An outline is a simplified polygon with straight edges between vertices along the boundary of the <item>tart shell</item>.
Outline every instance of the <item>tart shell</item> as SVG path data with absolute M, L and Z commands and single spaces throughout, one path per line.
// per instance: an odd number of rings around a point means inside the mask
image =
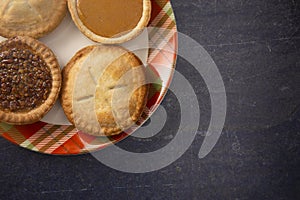
M 0 110 L 0 121 L 10 124 L 17 125 L 31 124 L 40 120 L 52 107 L 58 98 L 61 86 L 61 72 L 60 67 L 56 58 L 53 52 L 46 46 L 40 42 L 32 38 L 25 36 L 18 36 L 7 40 L 0 43 L 0 50 L 2 45 L 13 44 L 23 45 L 29 46 L 34 53 L 40 56 L 49 68 L 51 72 L 52 80 L 52 87 L 49 94 L 47 99 L 39 106 L 27 112 L 9 112 Z
M 97 116 L 98 123 L 100 124 L 99 128 L 90 124 L 89 123 L 87 118 L 92 114 L 88 110 L 87 113 L 79 113 L 75 116 L 73 105 L 73 94 L 75 86 L 75 82 L 81 66 L 85 61 L 93 52 L 95 49 L 99 49 L 100 53 L 98 56 L 103 56 L 112 55 L 116 52 L 125 52 L 124 56 L 127 64 L 131 65 L 133 68 L 142 65 L 141 61 L 132 53 L 121 47 L 113 46 L 98 46 L 89 46 L 79 51 L 75 55 L 65 67 L 63 70 L 63 81 L 61 99 L 61 104 L 68 119 L 74 125 L 80 130 L 80 127 L 84 127 L 83 131 L 90 135 L 99 136 L 110 136 L 119 134 L 123 131 L 132 126 L 139 120 L 144 110 L 147 101 L 149 86 L 145 84 L 137 89 L 135 91 L 130 98 L 135 99 L 133 106 L 130 102 L 130 114 L 131 119 L 129 120 L 120 114 L 123 123 L 122 128 L 115 123 L 115 120 L 110 111 L 106 112 L 107 111 L 102 112 L 101 108 L 96 107 L 97 111 L 94 110 Z M 134 79 L 146 84 L 145 68 L 144 67 L 135 74 Z M 109 71 L 110 75 L 121 74 L 125 73 L 126 69 L 121 67 L 117 69 L 108 65 L 105 70 Z M 97 102 L 101 98 L 101 102 L 107 97 L 106 92 L 97 94 L 97 91 L 93 101 Z M 110 83 L 111 78 L 103 78 L 106 82 L 98 82 L 97 87 Z M 101 52 L 106 52 L 106 55 L 101 55 Z M 80 119 L 75 122 L 75 118 Z
M 68 0 L 68 7 L 71 14 L 71 16 L 75 24 L 83 34 L 87 36 L 87 37 L 95 42 L 97 42 L 105 44 L 118 44 L 126 42 L 138 36 L 148 24 L 150 20 L 151 16 L 151 0 L 143 0 L 143 11 L 142 16 L 139 22 L 136 27 L 127 33 L 118 37 L 116 37 L 110 38 L 101 36 L 94 33 L 85 26 L 80 19 L 78 15 L 77 8 L 76 3 L 77 5 L 77 0 Z
M 40 38 L 44 36 L 54 30 L 61 22 L 65 16 L 67 12 L 67 5 L 66 0 L 27 0 L 23 2 L 18 1 L 14 0 L 1 0 L 0 7 L 0 35 L 4 37 L 8 38 L 16 36 L 29 36 L 35 38 Z M 24 13 L 17 13 L 19 14 L 12 13 L 10 17 L 8 13 L 7 15 L 7 10 L 12 9 L 15 3 L 20 4 L 27 5 L 27 12 L 25 8 L 15 8 L 20 12 L 26 12 Z M 35 19 L 30 21 L 30 17 L 25 15 L 33 14 L 31 13 L 36 13 Z M 12 21 L 11 18 L 16 18 Z

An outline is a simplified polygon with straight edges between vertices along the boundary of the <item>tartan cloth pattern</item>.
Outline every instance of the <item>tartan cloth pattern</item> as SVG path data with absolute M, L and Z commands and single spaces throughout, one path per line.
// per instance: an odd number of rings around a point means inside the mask
M 57 155 L 72 155 L 81 154 L 102 149 L 111 144 L 119 141 L 125 138 L 139 126 L 133 127 L 129 132 L 110 137 L 96 137 L 80 132 L 73 126 L 65 126 L 49 124 L 42 122 L 38 122 L 33 124 L 27 125 L 16 126 L 3 123 L 0 123 L 0 135 L 15 144 L 27 149 L 41 153 Z M 147 105 L 143 115 L 138 124 L 143 124 L 155 110 L 161 102 L 166 92 L 172 77 L 172 71 L 175 67 L 177 46 L 177 31 L 174 14 L 169 0 L 152 0 L 152 11 L 151 18 L 148 29 L 149 37 L 149 43 L 150 49 L 148 59 L 148 72 L 155 82 L 151 84 Z M 172 69 L 167 72 L 169 73 L 164 73 L 164 68 Z

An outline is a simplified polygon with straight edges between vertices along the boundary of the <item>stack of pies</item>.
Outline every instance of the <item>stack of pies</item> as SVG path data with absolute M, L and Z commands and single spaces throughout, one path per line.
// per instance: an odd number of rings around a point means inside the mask
M 63 80 L 56 57 L 50 49 L 34 38 L 39 38 L 49 33 L 56 28 L 66 14 L 67 0 L 0 0 L 0 35 L 9 39 L 0 43 L 0 121 L 17 125 L 33 123 L 40 120 L 51 108 L 57 100 L 62 84 L 61 99 L 62 106 L 67 117 L 78 129 L 95 136 L 109 136 L 118 134 L 134 125 L 138 121 L 142 114 L 146 104 L 148 92 L 148 86 L 146 82 L 145 67 L 136 55 L 121 47 L 101 45 L 88 46 L 76 53 L 63 70 Z M 113 44 L 122 43 L 132 39 L 139 35 L 149 22 L 151 13 L 151 0 L 68 0 L 68 6 L 73 20 L 81 32 L 94 41 L 104 44 Z

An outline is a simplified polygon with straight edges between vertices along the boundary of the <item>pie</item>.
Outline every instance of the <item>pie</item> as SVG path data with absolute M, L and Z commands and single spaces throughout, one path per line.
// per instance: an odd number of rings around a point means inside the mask
M 7 38 L 15 36 L 30 36 L 35 38 L 39 38 L 45 35 L 55 29 L 65 16 L 67 11 L 66 0 L 0 0 L 0 35 Z
M 59 65 L 55 56 L 52 51 L 43 44 L 36 40 L 27 36 L 19 36 L 4 41 L 0 43 L 0 121 L 12 124 L 20 125 L 23 124 L 30 124 L 40 120 L 51 108 L 57 99 L 61 85 L 61 74 Z
M 142 30 L 146 27 L 150 19 L 151 13 L 151 0 L 132 0 L 128 1 L 120 0 L 68 0 L 68 6 L 71 13 L 72 18 L 76 25 L 87 37 L 96 42 L 107 44 L 111 44 L 122 43 L 134 38 L 140 34 Z
M 94 136 L 109 136 L 118 134 L 134 125 L 140 118 L 144 110 L 148 93 L 148 86 L 146 82 L 145 68 L 139 58 L 133 53 L 121 47 L 115 46 L 96 45 L 89 46 L 77 52 L 63 70 L 63 82 L 61 99 L 61 103 L 65 113 L 70 122 L 76 126 L 80 130 Z

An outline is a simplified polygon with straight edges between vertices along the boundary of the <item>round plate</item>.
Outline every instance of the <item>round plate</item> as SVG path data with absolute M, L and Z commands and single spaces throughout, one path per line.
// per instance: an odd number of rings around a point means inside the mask
M 144 59 L 147 65 L 147 73 L 151 78 L 152 83 L 150 88 L 150 92 L 148 98 L 147 106 L 143 115 L 138 124 L 143 124 L 151 115 L 162 101 L 171 81 L 176 60 L 177 44 L 177 32 L 174 14 L 169 0 L 152 0 L 152 11 L 150 23 L 146 32 L 147 36 L 149 51 L 147 49 L 148 58 Z M 20 146 L 37 152 L 55 155 L 76 155 L 96 151 L 102 149 L 111 144 L 119 141 L 125 138 L 135 130 L 136 128 L 126 133 L 122 133 L 116 136 L 110 137 L 96 137 L 88 135 L 79 131 L 73 125 L 59 125 L 65 123 L 46 123 L 47 119 L 34 124 L 18 126 L 0 123 L 0 132 L 1 136 L 15 144 Z M 61 37 L 65 36 L 70 38 L 62 29 L 66 26 L 61 26 L 52 34 L 57 34 Z M 67 47 L 72 53 L 77 51 L 76 44 Z M 54 37 L 49 36 L 48 39 L 40 39 L 48 45 L 47 40 L 53 40 Z M 64 55 L 59 54 L 59 50 L 54 51 L 58 57 L 61 60 Z M 51 115 L 52 121 L 60 120 L 60 118 Z M 69 16 L 64 20 L 73 25 Z M 77 41 L 74 37 L 72 41 Z

